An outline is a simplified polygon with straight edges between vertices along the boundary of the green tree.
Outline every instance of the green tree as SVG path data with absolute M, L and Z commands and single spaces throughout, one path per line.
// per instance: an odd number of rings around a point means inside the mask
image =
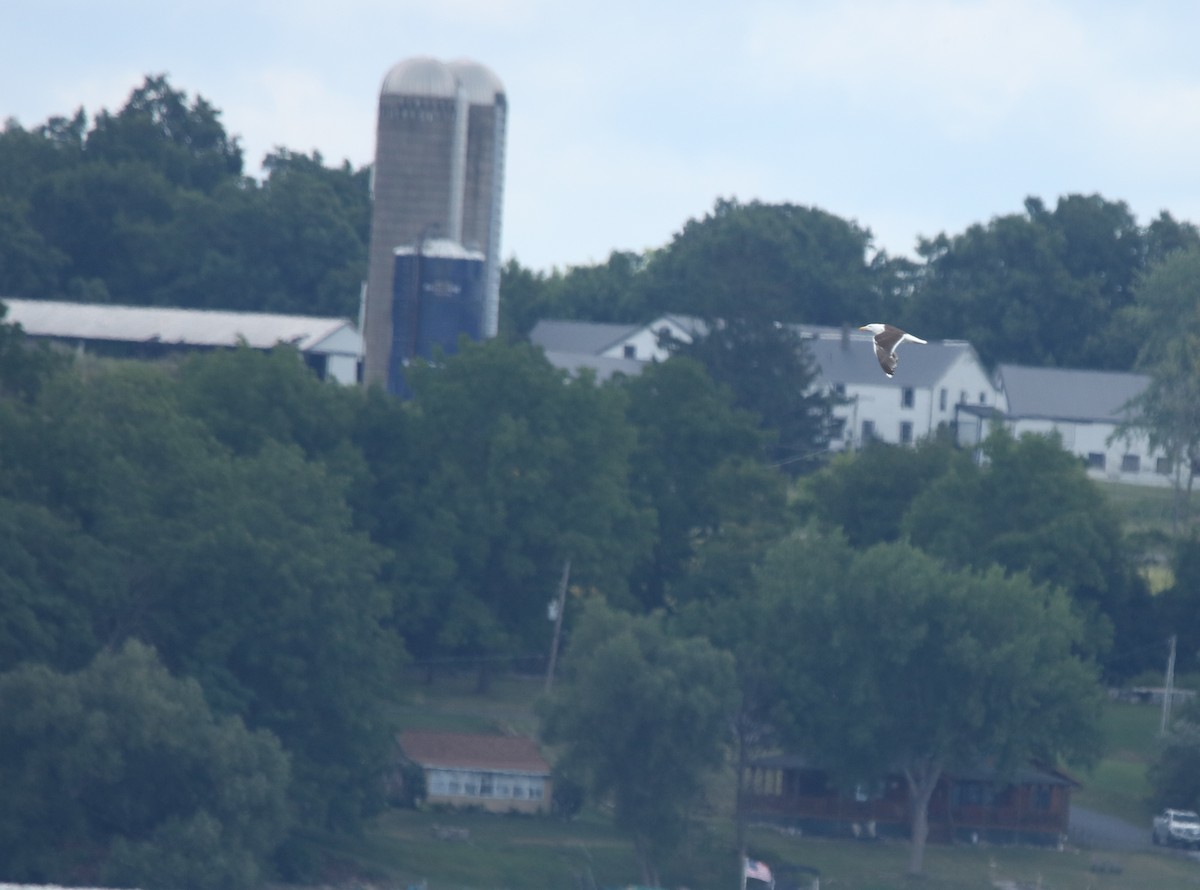
M 187 93 L 172 88 L 165 74 L 147 76 L 142 85 L 133 90 L 123 108 L 115 114 L 100 111 L 84 145 L 86 156 L 114 165 L 132 161 L 148 163 L 163 174 L 167 180 L 179 186 L 210 193 L 227 178 L 240 176 L 242 171 L 242 153 L 236 137 L 229 138 L 220 122 L 220 112 L 202 97 L 196 97 L 189 105 Z
M 705 776 L 721 763 L 733 695 L 732 658 L 699 638 L 678 638 L 666 632 L 660 616 L 633 616 L 610 609 L 594 599 L 577 625 L 564 657 L 564 674 L 543 706 L 543 737 L 548 743 L 562 746 L 562 768 L 570 775 L 584 776 L 594 799 L 611 799 L 615 823 L 632 836 L 645 884 L 661 887 L 659 864 L 680 843 L 690 810 L 702 796 Z
M 760 486 L 751 481 L 765 438 L 754 415 L 734 409 L 730 392 L 715 385 L 699 363 L 683 357 L 674 357 L 665 362 L 648 365 L 641 374 L 624 384 L 629 397 L 628 418 L 637 433 L 637 446 L 631 461 L 631 487 L 635 496 L 653 510 L 657 526 L 653 547 L 646 561 L 634 572 L 633 584 L 636 595 L 647 609 L 666 605 L 669 597 L 682 594 L 674 589 L 684 577 L 704 542 L 722 533 L 749 499 L 760 507 L 764 488 L 775 488 L 777 516 L 784 499 L 784 480 L 777 474 L 768 474 Z M 739 487 L 721 484 L 724 477 L 735 473 L 742 483 Z
M 780 699 L 775 713 L 788 742 L 826 768 L 845 786 L 875 781 L 898 768 L 907 783 L 911 808 L 910 873 L 922 872 L 930 795 L 947 770 L 993 762 L 1002 774 L 1032 757 L 1054 763 L 1058 757 L 1086 758 L 1097 752 L 1100 693 L 1095 667 L 1074 654 L 1084 630 L 1061 591 L 1032 584 L 1026 576 L 952 569 L 907 544 L 884 544 L 856 554 L 843 543 L 809 534 L 781 544 L 770 556 L 761 577 L 764 596 L 771 605 L 773 639 L 789 641 L 774 654 Z
M 0 798 L 0 849 L 9 879 L 73 883 L 90 876 L 122 886 L 170 886 L 198 890 L 257 887 L 265 876 L 269 859 L 288 829 L 288 761 L 277 740 L 265 732 L 249 732 L 238 719 L 213 715 L 196 681 L 171 678 L 148 647 L 132 642 L 115 651 L 105 651 L 79 673 L 63 674 L 32 664 L 0 676 L 0 778 L 6 791 Z
M 894 268 L 882 253 L 871 258 L 871 232 L 819 209 L 787 204 L 741 203 L 734 199 L 719 199 L 710 213 L 700 220 L 689 220 L 667 246 L 651 254 L 644 275 L 645 303 L 653 313 L 678 312 L 710 319 L 754 319 L 765 322 L 798 322 L 839 325 L 886 314 L 884 310 L 894 304 L 898 283 Z
M 982 569 L 995 563 L 1012 572 L 1027 571 L 1034 581 L 1064 588 L 1088 622 L 1088 643 L 1094 653 L 1110 651 L 1116 630 L 1118 652 L 1134 649 L 1148 642 L 1142 634 L 1153 616 L 1145 586 L 1134 571 L 1116 511 L 1088 477 L 1078 459 L 1063 449 L 1056 437 L 1025 435 L 1018 440 L 1002 429 L 985 441 L 983 465 L 967 461 L 954 461 L 950 471 L 924 488 L 904 516 L 902 530 L 913 544 L 950 563 Z
M 1181 226 L 1164 214 L 1147 229 L 1140 228 L 1125 202 L 1110 202 L 1097 195 L 1065 195 L 1050 211 L 1039 198 L 1027 198 L 1024 213 L 999 216 L 952 237 L 943 234 L 921 242 L 918 252 L 924 261 L 913 296 L 902 314 L 906 324 L 924 336 L 968 339 L 986 363 L 1007 362 L 1068 367 L 1129 369 L 1139 348 L 1122 317 L 1122 311 L 1133 303 L 1135 282 L 1150 262 L 1178 243 L 1197 244 L 1200 238 L 1194 226 Z
M 413 451 L 403 458 L 415 464 L 421 482 L 417 507 L 424 529 L 407 540 L 389 542 L 406 572 L 399 584 L 431 605 L 423 616 L 427 624 L 412 626 L 414 651 L 482 657 L 542 650 L 547 645 L 545 608 L 564 560 L 571 558 L 573 585 L 604 590 L 615 598 L 624 598 L 630 567 L 646 545 L 646 519 L 632 504 L 629 491 L 629 459 L 635 436 L 624 416 L 624 397 L 618 389 L 597 386 L 592 378 L 566 379 L 533 347 L 494 340 L 476 345 L 464 340 L 458 353 L 439 366 L 417 365 L 410 369 L 416 428 Z
M 8 478 L 12 498 L 36 502 L 103 547 L 104 565 L 117 565 L 119 574 L 91 615 L 91 633 L 100 645 L 136 637 L 154 645 L 172 670 L 198 679 L 215 709 L 243 716 L 250 727 L 271 729 L 293 756 L 296 813 L 304 825 L 351 827 L 380 802 L 377 775 L 391 748 L 390 727 L 381 716 L 391 695 L 402 644 L 385 626 L 391 603 L 377 580 L 384 555 L 355 524 L 348 502 L 349 477 L 308 458 L 294 442 L 281 442 L 275 416 L 261 418 L 268 432 L 257 437 L 232 423 L 215 424 L 224 434 L 256 443 L 249 454 L 233 455 L 198 418 L 183 411 L 177 382 L 154 366 L 117 364 L 95 368 L 90 376 L 60 375 L 44 388 L 32 409 L 6 432 L 0 453 L 13 457 Z M 277 370 L 293 367 L 285 356 L 263 361 Z M 43 550 L 51 555 L 69 548 L 72 537 Z M 199 416 L 226 422 L 224 414 L 198 411 Z M 194 370 L 193 384 L 202 387 L 206 375 Z M 64 573 L 42 569 L 42 576 L 55 579 Z M 299 417 L 293 429 L 306 429 Z
M 1196 466 L 1200 466 L 1200 340 L 1192 331 L 1200 316 L 1200 289 L 1196 277 L 1200 272 L 1200 247 L 1172 252 L 1151 268 L 1139 285 L 1135 304 L 1124 313 L 1124 320 L 1140 343 L 1137 366 L 1152 377 L 1147 388 L 1128 405 L 1129 417 L 1118 430 L 1118 435 L 1133 433 L 1146 435 L 1152 448 L 1160 449 L 1170 464 L 1174 497 L 1173 520 L 1176 532 L 1188 519 Z
M 915 448 L 900 447 L 874 440 L 859 452 L 847 452 L 835 457 L 823 470 L 805 479 L 806 497 L 804 505 L 825 527 L 840 528 L 852 546 L 861 547 L 900 539 L 904 517 L 913 502 L 928 486 L 948 472 L 953 462 L 970 458 L 956 450 L 947 437 L 933 437 L 919 442 Z
M 815 387 L 819 370 L 794 328 L 761 318 L 734 318 L 709 322 L 707 331 L 688 343 L 672 342 L 673 353 L 691 358 L 701 363 L 716 383 L 731 390 L 735 407 L 753 413 L 772 437 L 766 441 L 765 456 L 769 462 L 793 474 L 812 469 L 825 457 L 829 441 L 837 434 L 838 424 L 832 413 L 837 397 Z

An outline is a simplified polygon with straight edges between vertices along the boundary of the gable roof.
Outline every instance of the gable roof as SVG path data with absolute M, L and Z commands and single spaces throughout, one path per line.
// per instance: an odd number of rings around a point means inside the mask
M 898 350 L 899 362 L 895 377 L 889 380 L 884 375 L 874 354 L 871 335 L 853 331 L 840 331 L 830 328 L 800 327 L 800 333 L 805 345 L 820 368 L 825 382 L 832 384 L 931 387 L 940 381 L 954 364 L 965 355 L 974 355 L 968 342 L 955 340 L 931 341 L 926 345 L 906 344 Z
M 529 335 L 530 342 L 541 347 L 547 352 L 598 355 L 641 330 L 644 325 L 602 323 L 575 321 L 541 320 L 536 323 Z
M 455 769 L 471 769 L 526 773 L 538 775 L 549 775 L 550 769 L 533 739 L 527 737 L 410 730 L 400 734 L 399 743 L 404 755 L 424 768 L 437 767 Z
M 150 342 L 172 345 L 207 347 L 235 347 L 242 339 L 253 348 L 268 349 L 282 343 L 294 345 L 301 351 L 310 351 L 339 334 L 352 333 L 357 343 L 357 331 L 348 319 L 327 317 L 156 307 L 146 307 L 5 298 L 1 301 L 9 308 L 4 321 L 19 324 L 28 336 L 67 339 L 137 343 Z
M 1151 380 L 1147 375 L 1117 372 L 1053 368 L 1040 368 L 1008 364 L 1001 364 L 998 371 L 1006 394 L 1009 418 L 1043 419 L 1119 423 L 1127 417 L 1124 407 L 1128 401 L 1143 392 Z

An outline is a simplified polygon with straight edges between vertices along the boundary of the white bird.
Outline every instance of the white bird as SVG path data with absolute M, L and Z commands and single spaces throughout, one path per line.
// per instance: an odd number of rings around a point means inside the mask
M 928 342 L 916 337 L 894 326 L 880 323 L 873 323 L 862 326 L 858 329 L 873 334 L 873 343 L 875 354 L 881 367 L 888 378 L 892 377 L 898 363 L 897 349 L 903 342 L 911 342 L 924 345 Z

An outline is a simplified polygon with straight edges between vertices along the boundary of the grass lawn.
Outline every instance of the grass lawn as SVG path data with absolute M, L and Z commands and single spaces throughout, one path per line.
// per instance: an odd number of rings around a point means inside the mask
M 1154 755 L 1161 714 L 1159 707 L 1121 702 L 1108 702 L 1104 711 L 1105 750 L 1103 756 L 1090 773 L 1079 773 L 1084 786 L 1073 793 L 1072 800 L 1080 805 L 1123 818 L 1137 825 L 1145 825 L 1149 831 L 1150 820 L 1156 807 L 1149 798 L 1150 790 L 1146 781 L 1146 768 Z
M 629 887 L 640 880 L 631 843 L 613 828 L 609 814 L 591 808 L 569 824 L 553 817 L 432 810 L 390 810 L 374 821 L 361 836 L 317 838 L 317 845 L 364 881 L 403 887 L 426 881 L 429 890 L 594 890 Z M 778 870 L 793 866 L 819 870 L 822 889 L 859 890 L 988 888 L 1002 886 L 1055 890 L 1100 890 L 1200 888 L 1200 862 L 1166 852 L 1114 853 L 1015 847 L 929 845 L 926 852 L 925 875 L 919 879 L 906 878 L 909 846 L 901 841 L 860 842 L 793 836 L 758 826 L 749 832 L 750 851 Z M 467 673 L 438 676 L 430 686 L 418 677 L 400 716 L 406 727 L 535 733 L 537 722 L 533 702 L 544 686 L 541 677 L 496 676 L 486 694 L 476 692 L 476 676 Z M 1144 776 L 1158 730 L 1159 712 L 1156 707 L 1110 702 L 1105 708 L 1105 753 L 1092 773 L 1076 771 L 1084 785 L 1073 797 L 1078 803 L 1148 827 L 1151 813 Z M 731 817 L 732 774 L 714 777 L 710 816 L 700 821 L 682 854 L 661 868 L 665 886 L 696 890 L 729 890 L 738 884 Z

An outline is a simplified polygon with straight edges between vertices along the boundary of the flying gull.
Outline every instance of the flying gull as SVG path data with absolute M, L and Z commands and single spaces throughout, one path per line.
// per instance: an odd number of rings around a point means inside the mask
M 911 342 L 925 345 L 926 341 L 905 332 L 898 328 L 888 324 L 874 323 L 862 326 L 859 330 L 870 332 L 873 336 L 874 351 L 881 367 L 888 378 L 892 377 L 898 362 L 896 351 L 903 342 Z

